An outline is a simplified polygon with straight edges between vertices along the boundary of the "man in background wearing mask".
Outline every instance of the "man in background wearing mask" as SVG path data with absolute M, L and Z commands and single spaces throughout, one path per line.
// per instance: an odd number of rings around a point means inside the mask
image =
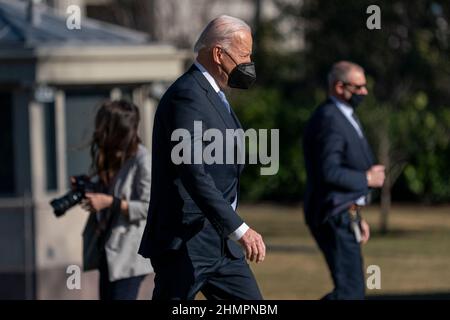
M 215 129 L 220 131 L 225 140 L 227 129 L 238 130 L 241 126 L 224 93 L 230 88 L 247 89 L 256 80 L 255 67 L 251 61 L 252 39 L 250 27 L 241 20 L 227 16 L 220 16 L 209 23 L 198 39 L 194 49 L 197 55 L 194 65 L 171 86 L 162 98 L 155 115 L 153 134 L 152 161 L 152 186 L 148 220 L 139 251 L 142 256 L 150 258 L 155 272 L 155 285 L 153 296 L 155 300 L 193 299 L 200 290 L 207 299 L 245 299 L 258 300 L 262 298 L 259 288 L 245 258 L 258 263 L 264 261 L 266 249 L 261 236 L 247 225 L 236 212 L 239 193 L 239 179 L 243 166 L 235 161 L 231 164 L 227 162 L 207 164 L 203 162 L 178 163 L 171 158 L 172 149 L 180 141 L 172 141 L 171 136 L 175 129 L 184 129 L 190 133 L 190 158 L 195 157 L 194 145 L 200 142 L 203 151 L 205 144 L 194 129 L 194 121 L 201 121 L 203 129 Z M 237 148 L 237 143 L 233 141 L 233 148 Z
M 368 204 L 370 188 L 380 188 L 384 182 L 385 174 L 383 165 L 374 165 L 375 161 L 361 124 L 355 111 L 368 92 L 363 67 L 351 62 L 341 60 L 333 65 L 328 75 L 329 97 L 313 114 L 306 127 L 303 142 L 305 162 L 307 173 L 307 186 L 304 203 L 305 220 L 316 242 L 324 255 L 334 283 L 334 290 L 323 299 L 365 299 L 365 281 L 361 251 L 361 245 L 369 240 L 369 227 L 366 221 L 362 219 L 361 212 L 363 207 Z

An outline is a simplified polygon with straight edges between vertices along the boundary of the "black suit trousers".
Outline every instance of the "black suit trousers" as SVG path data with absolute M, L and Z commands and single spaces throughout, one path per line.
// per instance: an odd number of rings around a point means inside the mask
M 360 300 L 365 298 L 365 280 L 363 270 L 363 260 L 361 252 L 361 245 L 355 241 L 355 237 L 350 227 L 350 220 L 349 213 L 346 211 L 339 214 L 329 217 L 326 222 L 317 226 L 309 226 L 310 230 L 325 258 L 333 280 L 334 286 L 334 290 L 323 298 L 329 300 Z
M 248 265 L 244 257 L 237 258 L 228 254 L 216 259 L 210 259 L 203 257 L 195 256 L 188 254 L 185 247 L 178 250 L 172 250 L 168 251 L 161 256 L 152 259 L 152 263 L 155 273 L 155 287 L 153 293 L 153 300 L 194 300 L 198 292 L 202 292 L 207 299 L 216 300 L 262 300 L 262 296 L 259 289 L 253 274 Z

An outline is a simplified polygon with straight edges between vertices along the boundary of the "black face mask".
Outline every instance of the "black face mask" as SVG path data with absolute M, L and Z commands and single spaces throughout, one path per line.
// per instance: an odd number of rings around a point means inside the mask
M 354 109 L 356 109 L 363 101 L 365 97 L 365 95 L 363 95 L 352 93 L 352 95 L 350 99 L 348 101 L 349 105 Z
M 252 85 L 253 85 L 256 80 L 256 72 L 254 62 L 237 64 L 235 60 L 224 50 L 224 51 L 233 61 L 237 66 L 229 73 L 228 78 L 228 86 L 232 88 L 247 89 Z

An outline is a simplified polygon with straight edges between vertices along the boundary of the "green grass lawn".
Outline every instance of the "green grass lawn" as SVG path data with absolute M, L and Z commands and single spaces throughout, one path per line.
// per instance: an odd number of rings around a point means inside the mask
M 372 236 L 368 243 L 362 248 L 366 266 L 377 265 L 381 268 L 381 290 L 366 290 L 369 296 L 382 295 L 419 296 L 433 294 L 444 294 L 450 298 L 450 207 L 393 206 L 389 220 L 390 232 L 384 236 L 377 232 L 379 213 L 378 207 L 367 208 L 363 214 L 371 226 Z M 262 235 L 268 248 L 266 259 L 262 264 L 251 264 L 265 299 L 317 299 L 329 292 L 332 288 L 332 282 L 322 256 L 304 224 L 302 208 L 280 206 L 268 204 L 259 205 L 241 205 L 238 211 L 248 224 Z

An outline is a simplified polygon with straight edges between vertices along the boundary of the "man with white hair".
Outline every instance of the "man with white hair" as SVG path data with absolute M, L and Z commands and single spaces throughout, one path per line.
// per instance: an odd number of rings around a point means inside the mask
M 244 165 L 237 163 L 207 163 L 173 161 L 172 152 L 178 141 L 172 141 L 172 133 L 179 128 L 190 133 L 188 158 L 195 157 L 194 145 L 200 143 L 204 147 L 205 143 L 194 129 L 194 122 L 201 122 L 203 129 L 217 129 L 225 138 L 227 129 L 241 129 L 240 124 L 224 93 L 230 88 L 247 89 L 256 79 L 255 68 L 251 61 L 252 39 L 250 27 L 241 20 L 228 16 L 220 16 L 210 22 L 200 36 L 194 48 L 197 58 L 193 66 L 170 87 L 162 98 L 155 115 L 152 154 L 152 186 L 149 213 L 139 252 L 144 257 L 150 258 L 155 271 L 155 286 L 152 299 L 193 299 L 200 290 L 207 299 L 262 299 L 260 291 L 245 258 L 258 263 L 264 261 L 266 249 L 262 237 L 245 223 L 236 212 L 239 193 L 239 177 Z M 233 149 L 238 149 L 237 143 L 233 140 Z M 223 154 L 228 149 L 224 145 Z

